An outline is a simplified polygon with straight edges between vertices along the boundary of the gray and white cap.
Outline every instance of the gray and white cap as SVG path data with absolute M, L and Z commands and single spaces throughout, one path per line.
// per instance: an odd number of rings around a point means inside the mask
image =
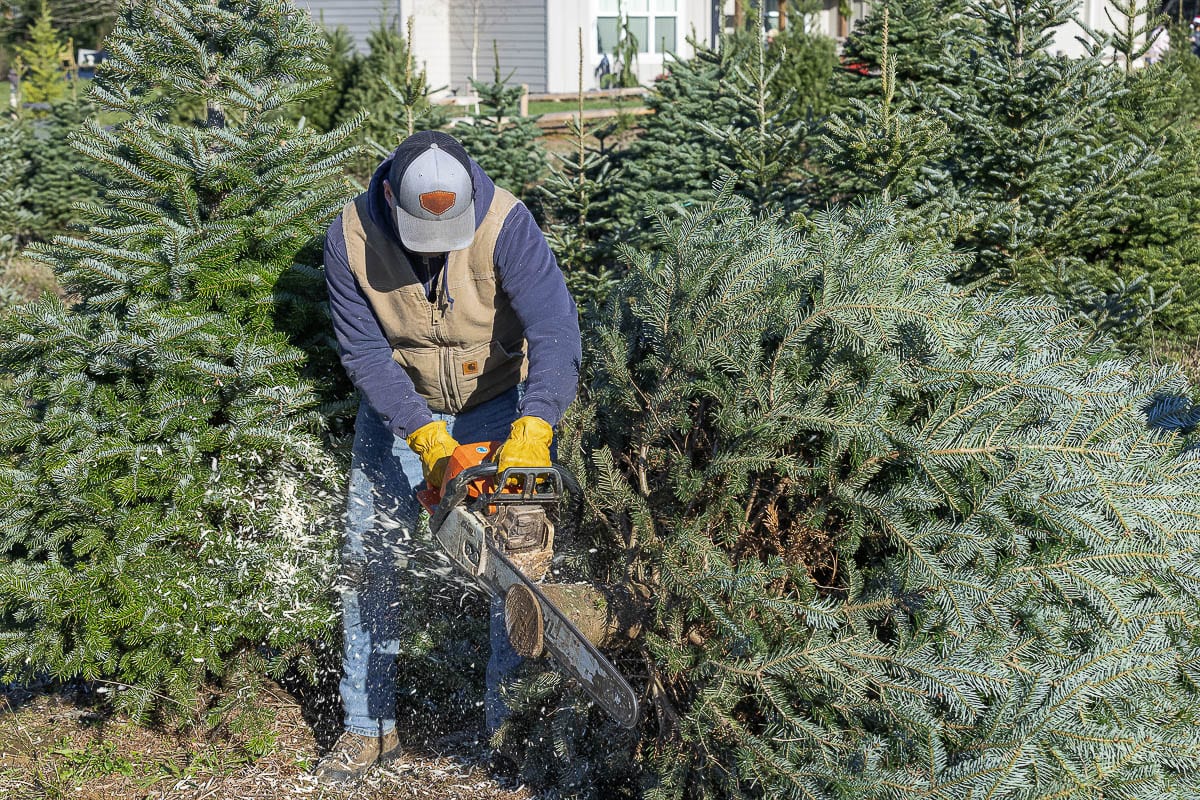
M 389 181 L 396 200 L 395 219 L 401 241 L 409 251 L 424 253 L 439 253 L 467 248 L 471 243 L 475 232 L 474 190 L 469 159 L 464 148 L 452 137 L 440 131 L 425 131 L 414 134 L 401 143 L 394 155 L 389 174 Z

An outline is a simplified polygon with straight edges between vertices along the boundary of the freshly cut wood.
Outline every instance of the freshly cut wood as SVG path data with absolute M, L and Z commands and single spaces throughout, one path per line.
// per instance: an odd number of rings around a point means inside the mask
M 601 586 L 585 583 L 569 584 L 546 584 L 538 586 L 548 600 L 562 611 L 565 615 L 593 645 L 603 648 L 622 647 L 632 642 L 641 634 L 645 611 L 648 605 L 648 593 L 643 589 Z M 506 629 L 514 651 L 524 657 L 538 657 L 544 654 L 544 618 L 537 597 L 525 585 L 515 585 L 508 590 L 505 600 L 505 617 Z

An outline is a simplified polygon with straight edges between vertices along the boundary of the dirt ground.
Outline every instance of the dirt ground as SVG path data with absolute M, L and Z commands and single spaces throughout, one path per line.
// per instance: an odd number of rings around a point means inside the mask
M 384 767 L 376 768 L 359 784 L 346 792 L 319 788 L 308 775 L 333 734 L 315 734 L 297 699 L 276 685 L 256 701 L 262 722 L 246 730 L 220 729 L 201 734 L 146 728 L 105 710 L 90 686 L 54 690 L 12 691 L 0 694 L 0 797 L 10 800 L 81 798 L 89 800 L 208 800 L 294 797 L 365 800 L 402 800 L 409 798 L 460 800 L 531 800 L 550 797 L 536 794 L 512 780 L 488 774 L 486 763 L 489 752 L 479 730 L 461 730 L 404 743 L 404 754 Z

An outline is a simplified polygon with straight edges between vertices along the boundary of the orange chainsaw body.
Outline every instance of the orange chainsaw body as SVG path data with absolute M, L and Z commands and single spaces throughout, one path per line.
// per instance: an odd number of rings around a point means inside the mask
M 459 445 L 450 456 L 443 477 L 443 487 L 465 469 L 476 466 L 493 458 L 503 442 L 493 441 Z M 442 487 L 430 487 L 417 492 L 417 497 L 422 506 L 430 513 L 442 500 Z M 475 480 L 468 488 L 469 497 L 479 497 L 494 484 L 494 477 Z

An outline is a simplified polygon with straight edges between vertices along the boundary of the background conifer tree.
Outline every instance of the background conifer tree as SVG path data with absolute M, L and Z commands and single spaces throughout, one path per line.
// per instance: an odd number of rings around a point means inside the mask
M 457 125 L 452 132 L 469 154 L 497 184 L 511 192 L 538 213 L 535 188 L 546 169 L 546 154 L 541 142 L 541 132 L 536 123 L 536 117 L 524 117 L 519 114 L 520 102 L 524 89 L 507 81 L 512 77 L 502 75 L 497 46 L 493 44 L 493 77 L 490 82 L 471 79 L 471 84 L 480 101 L 480 109 L 469 125 Z
M 1169 27 L 1170 47 L 1163 60 L 1162 65 L 1178 76 L 1180 97 L 1168 113 L 1173 120 L 1187 119 L 1194 123 L 1200 116 L 1200 60 L 1192 51 L 1190 32 L 1187 26 L 1182 25 Z
M 710 196 L 712 182 L 719 176 L 720 150 L 703 125 L 732 126 L 736 104 L 723 90 L 726 71 L 726 52 L 699 45 L 693 58 L 685 61 L 673 61 L 667 77 L 655 83 L 645 102 L 654 113 L 645 117 L 642 133 L 617 155 L 617 163 L 622 169 L 622 178 L 614 189 L 618 197 L 616 211 L 622 239 L 640 244 L 648 239 L 641 230 L 649 209 L 664 209 L 676 204 L 686 206 Z
M 47 239 L 72 227 L 80 217 L 74 205 L 94 199 L 96 183 L 87 173 L 103 171 L 103 164 L 81 162 L 69 138 L 95 110 L 87 100 L 64 99 L 51 105 L 24 138 L 25 155 L 29 168 L 25 178 L 28 190 L 27 209 L 33 217 L 32 225 L 41 240 Z
M 895 100 L 904 111 L 909 109 L 904 93 L 908 88 L 917 96 L 947 81 L 956 82 L 953 70 L 943 70 L 941 66 L 966 57 L 963 33 L 974 29 L 974 22 L 964 14 L 970 0 L 881 0 L 872 4 L 871 12 L 858 23 L 845 41 L 842 53 L 844 68 L 836 71 L 830 91 L 835 98 L 877 98 L 882 91 L 879 79 L 883 60 L 884 12 L 888 15 L 888 49 L 901 93 Z
M 986 278 L 1034 292 L 1048 292 L 1061 298 L 1082 317 L 1097 320 L 1127 340 L 1137 340 L 1153 318 L 1186 332 L 1195 292 L 1184 272 L 1159 268 L 1176 254 L 1190 252 L 1194 238 L 1189 225 L 1179 225 L 1192 201 L 1179 182 L 1190 180 L 1162 171 L 1182 155 L 1161 120 L 1152 124 L 1147 93 L 1131 85 L 1140 79 L 1105 61 L 1103 39 L 1080 58 L 1063 58 L 1052 52 L 1056 29 L 1070 21 L 1077 5 L 1073 0 L 1037 0 L 995 3 L 971 0 L 961 13 L 948 17 L 941 56 L 935 62 L 905 61 L 904 48 L 896 48 L 897 94 L 903 110 L 928 114 L 947 123 L 945 155 L 924 167 L 909 196 L 910 205 L 931 212 L 935 226 L 946 220 L 957 245 L 975 255 L 960 279 Z M 1172 306 L 1163 313 L 1162 299 L 1178 286 Z M 817 192 L 816 209 L 827 200 Z M 888 9 L 910 5 L 889 2 Z
M 615 162 L 623 169 L 616 188 L 616 209 L 623 240 L 644 247 L 653 241 L 646 221 L 652 212 L 674 208 L 685 208 L 713 197 L 713 183 L 727 175 L 737 176 L 739 192 L 761 206 L 796 207 L 800 194 L 796 183 L 807 148 L 801 118 L 806 99 L 793 93 L 781 98 L 773 94 L 779 68 L 757 31 L 751 30 L 724 36 L 717 51 L 695 41 L 696 55 L 687 61 L 672 62 L 668 77 L 656 83 L 646 102 L 656 112 L 646 118 L 642 134 L 621 151 Z
M 770 92 L 784 112 L 784 118 L 790 122 L 814 115 L 824 114 L 838 102 L 830 93 L 830 84 L 837 66 L 836 42 L 827 36 L 811 33 L 804 27 L 801 9 L 792 9 L 788 27 L 778 33 L 770 40 L 767 59 L 769 64 L 778 64 L 770 85 Z
M 851 198 L 876 197 L 893 200 L 908 196 L 913 192 L 928 165 L 943 158 L 948 140 L 946 125 L 933 115 L 910 107 L 897 96 L 898 67 L 889 39 L 889 9 L 885 6 L 880 17 L 879 94 L 847 98 L 846 107 L 830 115 L 821 123 L 811 162 L 807 165 L 812 174 L 805 186 L 811 208 L 819 208 Z M 908 219 L 910 224 L 917 225 L 921 219 L 930 219 L 932 235 L 953 237 L 953 222 L 941 216 L 927 203 Z
M 548 242 L 555 253 L 572 295 L 581 307 L 591 302 L 602 302 L 615 282 L 617 262 L 612 202 L 612 189 L 614 182 L 612 146 L 606 143 L 602 126 L 585 124 L 583 113 L 583 43 L 580 31 L 578 114 L 568 124 L 569 152 L 551 154 L 548 178 L 539 186 Z
M 6 71 L 11 64 L 3 59 L 10 51 L 28 38 L 29 28 L 36 23 L 44 6 L 48 6 L 55 24 L 60 30 L 63 38 L 72 40 L 77 47 L 99 48 L 115 21 L 123 0 L 2 0 L 0 19 L 0 67 Z
M 726 65 L 727 71 L 724 90 L 734 102 L 735 112 L 728 124 L 700 123 L 722 153 L 721 167 L 735 178 L 737 192 L 751 201 L 756 208 L 793 207 L 797 201 L 796 182 L 805 144 L 799 114 L 792 111 L 792 107 L 803 107 L 804 100 L 793 95 L 779 96 L 774 94 L 778 76 L 784 66 L 795 66 L 777 61 L 763 37 L 744 35 L 729 42 L 730 58 Z
M 1128 75 L 1141 65 L 1141 61 L 1153 46 L 1157 37 L 1166 29 L 1167 17 L 1158 13 L 1161 3 L 1150 3 L 1143 0 L 1109 0 L 1104 9 L 1105 14 L 1113 29 L 1110 35 L 1111 45 Z
M 362 66 L 362 56 L 355 51 L 353 38 L 344 26 L 340 25 L 332 29 L 324 29 L 325 48 L 322 59 L 330 79 L 318 95 L 299 104 L 295 112 L 306 119 L 307 123 L 322 131 L 329 131 L 359 113 L 346 105 L 350 89 L 357 81 L 357 75 Z
M 363 141 L 367 146 L 354 161 L 354 168 L 359 177 L 368 177 L 379 162 L 379 152 L 391 153 L 407 133 L 409 124 L 428 129 L 440 127 L 446 121 L 443 113 L 429 102 L 428 96 L 433 90 L 428 85 L 425 70 L 418 68 L 406 38 L 399 31 L 394 20 L 381 20 L 368 36 L 369 51 L 346 92 L 343 108 L 356 114 L 365 111 L 369 114 L 362 128 Z M 397 91 L 404 97 L 400 100 Z
M 1124 298 L 1116 298 L 1097 310 L 1125 326 L 1122 336 L 1154 347 L 1159 335 L 1184 341 L 1200 333 L 1200 181 L 1200 147 L 1189 112 L 1181 110 L 1189 92 L 1187 65 L 1168 60 L 1125 73 L 1122 80 L 1123 95 L 1116 110 L 1124 130 L 1134 141 L 1150 143 L 1154 154 L 1135 185 L 1135 200 L 1123 225 L 1111 232 L 1105 246 L 1090 254 L 1080 272 L 1082 282 L 1091 286 L 1125 285 Z M 1079 296 L 1088 297 L 1088 291 L 1078 291 Z
M 445 124 L 448 115 L 442 107 L 431 103 L 424 70 L 418 70 L 412 52 L 408 49 L 404 67 L 398 83 L 386 76 L 382 76 L 383 88 L 389 99 L 373 112 L 380 129 L 389 131 L 388 138 L 382 140 L 368 139 L 367 152 L 378 162 L 392 154 L 399 142 L 418 131 L 439 128 Z M 413 19 L 409 17 L 407 36 L 411 40 L 413 28 Z
M 25 157 L 27 129 L 14 120 L 5 116 L 0 118 L 0 273 L 8 265 L 12 257 L 30 232 L 32 221 L 26 205 L 28 201 L 27 179 L 29 167 Z
M 44 0 L 37 20 L 28 32 L 29 40 L 16 49 L 26 69 L 21 84 L 22 103 L 52 103 L 64 99 L 69 92 L 60 57 L 65 45 L 58 30 L 54 28 L 50 10 Z
M 125 6 L 91 95 L 98 107 L 122 117 L 110 130 L 91 120 L 72 140 L 82 157 L 106 168 L 101 200 L 82 209 L 85 231 L 33 249 L 77 302 L 46 296 L 4 319 L 0 363 L 13 380 L 0 397 L 0 661 L 4 677 L 109 678 L 129 688 L 114 695 L 119 706 L 143 716 L 155 706 L 173 715 L 194 708 L 196 685 L 215 678 L 244 679 L 268 666 L 279 669 L 329 630 L 333 618 L 326 594 L 332 544 L 322 525 L 337 477 L 322 446 L 317 405 L 328 376 L 314 373 L 290 338 L 320 315 L 319 271 L 296 269 L 295 261 L 351 193 L 342 174 L 351 127 L 323 134 L 285 122 L 287 104 L 313 96 L 325 74 L 310 54 L 321 38 L 303 13 L 281 0 L 154 0 Z M 207 108 L 206 123 L 171 122 L 180 100 Z
M 602 51 L 613 53 L 612 72 L 600 76 L 600 89 L 616 88 L 633 88 L 640 85 L 638 74 L 638 55 L 640 44 L 636 36 L 630 28 L 628 16 L 623 14 L 620 0 L 618 0 L 618 21 L 617 40 L 611 43 L 602 41 L 598 43 Z
M 913 238 L 896 221 L 898 208 L 882 203 L 817 215 L 804 233 L 761 217 L 726 187 L 713 202 L 660 226 L 656 254 L 636 254 L 604 320 L 589 331 L 584 411 L 571 446 L 593 507 L 592 567 L 603 582 L 647 584 L 654 604 L 640 651 L 616 657 L 647 688 L 647 707 L 635 754 L 646 771 L 630 779 L 651 797 L 818 798 L 1190 798 L 1200 791 L 1200 735 L 1196 727 L 1200 455 L 1184 435 L 1200 421 L 1178 369 L 1154 369 L 1134 359 L 1112 360 L 1050 301 L 956 290 L 945 279 L 962 265 L 935 237 Z M 529 736 L 528 759 L 552 762 L 570 702 L 511 723 Z M 611 752 L 619 737 L 595 711 L 590 721 Z

